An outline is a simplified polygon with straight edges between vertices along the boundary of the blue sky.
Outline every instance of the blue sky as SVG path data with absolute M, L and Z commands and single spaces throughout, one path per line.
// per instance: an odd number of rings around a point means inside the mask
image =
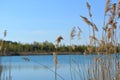
M 88 16 L 88 11 L 86 7 L 86 0 L 0 0 L 0 39 L 3 39 L 3 33 L 6 28 L 7 32 L 7 37 L 4 39 L 8 40 L 15 41 L 23 43 L 31 43 L 35 41 L 40 42 L 42 42 L 46 40 L 52 42 L 54 42 L 56 38 L 60 35 L 64 37 L 64 41 L 62 41 L 62 43 L 69 44 L 70 42 L 70 32 L 73 26 L 78 26 L 82 29 L 81 40 L 78 42 L 75 43 L 78 44 L 76 43 L 83 44 L 88 44 L 86 43 L 88 40 L 88 27 L 82 20 L 79 16 L 81 15 L 86 16 Z M 93 19 L 96 24 L 100 30 L 99 29 L 98 35 L 101 31 L 102 25 L 103 24 L 102 19 L 103 21 L 104 10 L 105 0 L 87 0 L 92 6 Z M 111 0 L 114 1 L 118 1 L 116 0 Z

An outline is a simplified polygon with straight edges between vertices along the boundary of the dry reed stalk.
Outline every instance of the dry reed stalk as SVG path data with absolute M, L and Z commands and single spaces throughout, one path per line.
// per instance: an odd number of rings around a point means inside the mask
M 105 41 L 104 37 L 102 37 L 101 44 L 104 45 L 105 45 Z
M 98 31 L 98 29 L 96 25 L 94 23 L 92 26 L 95 31 Z
M 87 50 L 85 50 L 83 54 L 85 57 L 87 54 Z
M 56 55 L 57 50 L 57 46 L 58 47 L 60 42 L 62 42 L 60 41 L 64 39 L 62 38 L 64 37 L 60 36 L 58 38 L 57 36 L 56 43 L 55 48 L 56 48 L 56 52 L 54 52 L 53 53 L 54 58 L 55 70 L 55 80 L 57 80 L 57 63 L 58 65 L 57 54 Z
M 115 17 L 116 19 L 116 6 L 115 2 L 110 8 L 110 0 L 106 0 L 105 17 L 107 13 L 110 12 L 110 15 L 109 20 L 106 25 L 104 25 L 105 27 L 103 28 L 105 32 L 105 37 L 102 38 L 101 42 L 98 46 L 99 51 L 103 52 L 103 51 L 107 53 L 106 57 L 107 56 L 108 58 L 107 59 L 101 58 L 95 58 L 96 63 L 97 62 L 101 62 L 100 63 L 101 66 L 98 65 L 100 64 L 95 63 L 93 72 L 94 78 L 93 80 L 118 80 L 120 79 L 120 77 L 117 76 L 120 76 L 120 73 L 115 74 L 117 75 L 114 74 L 115 64 L 112 62 L 109 54 L 112 53 L 116 53 L 116 44 L 118 44 L 114 41 L 116 41 L 115 33 L 117 28 L 117 23 Z M 92 29 L 97 31 L 97 26 L 96 29 L 95 29 L 93 22 L 89 21 L 86 17 L 82 16 L 80 16 L 84 21 L 84 22 L 93 27 L 94 28 Z M 93 45 L 87 47 L 88 52 L 91 52 L 89 53 L 93 52 L 93 48 L 91 46 Z M 120 18 L 120 0 L 118 2 L 118 7 L 119 11 L 118 14 L 118 18 Z M 98 40 L 98 38 L 97 40 L 94 34 L 92 37 L 91 35 L 91 40 L 99 41 Z M 90 10 L 90 6 L 91 7 L 88 2 L 86 3 L 88 10 Z M 88 70 L 88 76 L 91 73 L 89 69 Z M 94 30 L 93 33 L 95 33 Z M 114 77 L 112 76 L 115 75 Z M 90 77 L 89 79 L 91 79 Z M 119 27 L 120 29 L 120 26 Z M 103 77 L 100 77 L 101 76 Z
M 76 46 L 77 45 L 72 44 L 72 49 L 75 50 Z
M 4 36 L 5 38 L 7 34 L 7 30 L 5 30 L 4 32 Z
M 55 65 L 59 64 L 58 63 L 57 56 L 56 57 L 56 52 L 53 52 L 54 60 Z

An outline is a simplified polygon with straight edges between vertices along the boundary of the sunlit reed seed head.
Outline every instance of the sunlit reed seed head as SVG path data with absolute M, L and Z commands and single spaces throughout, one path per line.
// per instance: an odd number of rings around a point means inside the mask
M 89 16 L 92 17 L 92 14 L 90 10 L 91 8 L 90 4 L 87 2 L 86 1 L 86 5 L 87 7 L 89 12 Z
M 118 0 L 118 7 L 117 8 L 118 18 L 120 18 L 120 0 Z
M 56 48 L 58 47 L 60 42 L 62 42 L 60 41 L 64 39 L 62 38 L 64 37 L 60 36 L 56 39 L 55 49 Z
M 83 32 L 82 31 L 78 25 L 77 29 L 78 27 L 79 32 Z
M 76 29 L 74 26 L 71 31 L 70 36 L 71 40 L 75 37 Z
M 95 36 L 91 36 L 89 37 L 93 40 L 98 41 L 98 40 Z
M 115 15 L 114 17 L 114 15 L 110 17 L 108 23 L 108 24 L 112 24 L 114 20 Z
M 117 22 L 113 22 L 112 25 L 112 29 L 116 29 L 117 28 L 117 24 L 116 26 Z
M 108 24 L 106 24 L 104 28 L 103 26 L 103 30 L 106 32 L 108 28 Z
M 87 2 L 86 1 L 86 5 L 88 9 L 89 11 L 91 7 L 89 3 Z
M 4 36 L 5 38 L 7 34 L 7 30 L 4 30 Z
M 112 28 L 108 28 L 108 39 L 110 40 L 112 37 Z
M 80 35 L 82 31 L 79 26 L 78 28 L 78 36 L 77 34 L 78 38 L 78 41 L 80 39 Z
M 116 10 L 116 3 L 115 3 L 113 4 L 112 5 L 111 12 L 113 16 L 115 16 Z
M 105 16 L 106 14 L 110 9 L 110 0 L 106 0 L 105 12 Z
M 86 24 L 90 25 L 92 28 L 93 29 L 96 31 L 98 31 L 98 29 L 96 25 L 90 21 L 85 17 L 84 16 L 80 16 Z
M 89 21 L 86 17 L 82 16 L 80 16 L 86 24 L 90 25 L 91 27 L 93 24 L 93 23 Z

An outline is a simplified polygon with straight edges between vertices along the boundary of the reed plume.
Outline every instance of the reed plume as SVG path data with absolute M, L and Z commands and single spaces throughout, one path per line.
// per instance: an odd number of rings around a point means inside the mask
M 106 15 L 106 14 L 110 9 L 110 0 L 106 0 L 105 10 L 104 14 Z
M 91 26 L 93 30 L 98 31 L 98 29 L 96 25 L 90 21 L 85 17 L 84 16 L 80 16 L 86 24 L 87 24 Z
M 86 1 L 86 5 L 87 7 L 89 12 L 89 16 L 92 17 L 92 14 L 90 8 L 91 10 L 91 7 L 89 3 L 87 2 Z
M 112 28 L 108 28 L 108 39 L 110 40 L 112 36 Z
M 118 18 L 120 18 L 120 0 L 118 0 L 118 4 L 117 11 Z
M 78 36 L 77 34 L 78 38 L 79 39 L 80 39 L 80 35 L 82 31 L 79 26 L 78 28 Z
M 58 39 L 54 40 L 56 41 L 56 46 L 55 44 L 56 51 L 54 52 L 53 53 L 54 60 L 55 68 L 55 80 L 57 80 L 57 66 L 58 62 L 57 58 L 57 49 L 59 45 L 60 42 L 62 42 L 60 41 L 64 39 L 62 38 L 64 37 L 60 36 L 56 38 Z
M 93 26 L 93 23 L 86 18 L 87 17 L 81 16 L 80 16 L 86 24 L 91 25 L 89 26 Z
M 60 36 L 56 39 L 57 43 L 60 43 L 63 38 L 64 37 Z
M 57 64 L 58 63 L 57 58 L 56 54 L 57 55 L 56 53 L 57 51 L 57 47 L 58 47 L 60 42 L 62 42 L 60 41 L 64 39 L 62 38 L 64 37 L 60 36 L 58 38 L 57 36 L 56 42 L 55 49 L 56 47 L 56 52 L 53 52 L 54 59 L 54 63 Z
M 73 40 L 73 38 L 74 38 L 76 34 L 75 34 L 76 32 L 76 28 L 74 26 L 71 31 L 70 36 L 71 40 Z
M 98 31 L 98 29 L 96 25 L 94 24 L 92 24 L 93 29 L 96 31 Z
M 89 3 L 87 2 L 86 1 L 86 5 L 88 9 L 89 11 L 91 7 Z
M 95 36 L 91 36 L 89 37 L 93 40 L 98 41 L 98 40 Z
M 64 37 L 60 36 L 55 40 L 56 42 L 55 47 L 56 49 L 59 45 L 59 44 L 63 38 Z
M 112 29 L 116 29 L 117 28 L 117 24 L 116 26 L 117 22 L 113 22 L 112 25 Z
M 108 23 L 106 24 L 110 24 L 109 25 L 113 23 L 114 21 L 115 16 L 113 14 L 109 19 Z

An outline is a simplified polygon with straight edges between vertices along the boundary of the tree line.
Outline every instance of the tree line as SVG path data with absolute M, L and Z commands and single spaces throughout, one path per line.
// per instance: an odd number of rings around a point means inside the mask
M 20 55 L 25 54 L 23 55 L 27 54 L 25 55 L 30 54 L 47 54 L 45 53 L 50 54 L 53 52 L 58 51 L 56 52 L 61 52 L 61 54 L 65 53 L 66 51 L 66 53 L 77 52 L 83 53 L 84 51 L 84 49 L 85 51 L 87 47 L 85 45 L 79 46 L 81 45 L 77 46 L 78 45 L 74 46 L 75 48 L 76 49 L 71 48 L 73 47 L 68 45 L 67 47 L 65 44 L 60 44 L 58 48 L 56 49 L 54 44 L 51 42 L 45 41 L 41 43 L 39 42 L 34 42 L 30 44 L 26 44 L 28 43 L 24 44 L 19 42 L 14 42 L 10 41 L 0 40 L 0 54 L 3 55 Z

